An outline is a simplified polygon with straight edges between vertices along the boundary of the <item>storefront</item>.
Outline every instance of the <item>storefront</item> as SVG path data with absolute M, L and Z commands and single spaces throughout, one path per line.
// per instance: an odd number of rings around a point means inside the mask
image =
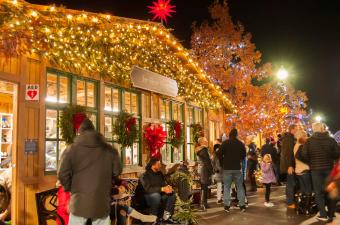
M 163 163 L 169 164 L 187 160 L 194 160 L 194 144 L 190 124 L 201 124 L 211 144 L 223 132 L 224 113 L 233 109 L 231 103 L 189 56 L 187 52 L 170 33 L 167 29 L 160 25 L 153 23 L 65 9 L 52 6 L 38 6 L 18 1 L 6 1 L 0 0 L 0 11 L 4 16 L 4 23 L 0 25 L 1 39 L 0 74 L 1 162 L 10 156 L 13 170 L 12 211 L 12 224 L 37 225 L 35 201 L 35 192 L 54 188 L 56 181 L 56 172 L 61 155 L 66 145 L 60 134 L 59 122 L 61 111 L 69 105 L 81 105 L 85 107 L 88 115 L 107 140 L 119 149 L 124 167 L 124 176 L 135 176 L 141 171 L 149 153 L 144 145 L 142 135 L 143 127 L 151 123 L 163 124 L 166 131 L 166 122 L 173 120 L 180 121 L 185 128 L 185 142 L 180 148 L 174 148 L 167 143 L 162 149 Z M 138 66 L 165 78 L 169 78 L 177 83 L 178 95 L 174 96 L 147 87 L 143 88 L 133 85 L 130 76 L 133 66 Z M 115 142 L 113 127 L 118 114 L 123 110 L 132 113 L 138 122 L 139 137 L 131 148 L 122 149 Z M 20 38 L 13 41 L 17 34 Z M 81 45 L 88 42 L 85 48 Z

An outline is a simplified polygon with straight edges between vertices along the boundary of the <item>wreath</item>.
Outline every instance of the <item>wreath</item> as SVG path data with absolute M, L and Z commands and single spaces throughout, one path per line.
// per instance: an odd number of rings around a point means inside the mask
M 164 146 L 166 137 L 167 137 L 167 133 L 166 133 L 161 125 L 157 124 L 150 124 L 149 126 L 145 127 L 143 135 L 146 145 L 150 152 L 151 157 L 155 157 L 159 159 L 160 159 L 161 155 L 160 153 L 160 149 Z
M 113 127 L 113 132 L 116 137 L 115 136 L 115 141 L 119 144 L 120 144 L 122 148 L 129 147 L 131 147 L 137 138 L 138 136 L 137 121 L 135 117 L 133 117 L 133 114 L 131 114 L 125 111 L 121 111 L 119 114 Z
M 86 113 L 85 107 L 76 105 L 71 105 L 67 107 L 62 111 L 60 119 L 59 126 L 61 130 L 61 135 L 64 140 L 65 140 L 66 144 L 72 144 L 75 137 L 79 130 L 81 123 L 87 118 Z
M 197 123 L 195 124 L 191 124 L 190 126 L 192 131 L 192 135 L 194 143 L 197 143 L 199 138 L 203 136 L 204 136 L 203 131 L 203 126 L 202 128 L 201 124 Z
M 184 132 L 182 123 L 176 120 L 172 120 L 166 123 L 169 125 L 168 138 L 169 142 L 172 146 L 177 148 L 181 146 L 184 142 Z

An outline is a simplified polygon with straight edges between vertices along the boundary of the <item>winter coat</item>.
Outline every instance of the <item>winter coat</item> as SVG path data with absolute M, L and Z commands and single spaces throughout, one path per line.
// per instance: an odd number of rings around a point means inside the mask
M 287 173 L 289 167 L 293 167 L 294 168 L 295 161 L 294 154 L 294 150 L 295 140 L 294 135 L 290 133 L 286 133 L 282 138 L 281 148 L 280 167 L 280 172 L 284 174 Z
M 280 160 L 277 149 L 271 144 L 266 144 L 262 146 L 261 155 L 263 157 L 265 156 L 263 155 L 270 154 L 273 162 L 273 164 L 278 165 Z
M 62 156 L 60 166 L 58 172 L 58 179 L 66 192 L 71 192 L 71 197 L 69 207 L 70 212 L 75 216 L 92 219 L 105 217 L 109 215 L 110 211 L 112 180 L 114 176 L 118 176 L 122 170 L 119 154 L 112 146 L 106 143 L 104 137 L 94 130 L 81 131 L 79 136 L 75 138 L 74 143 L 65 150 Z
M 222 143 L 220 151 L 221 151 L 220 158 L 221 165 L 224 171 L 225 170 L 237 170 L 241 171 L 241 164 L 244 159 L 245 159 L 246 155 L 246 151 L 245 146 L 241 141 L 236 138 L 232 138 Z
M 295 171 L 297 175 L 303 174 L 304 172 L 308 172 L 310 169 L 310 167 L 306 164 L 305 163 L 298 159 L 298 155 L 301 154 L 303 147 L 303 145 L 299 143 L 296 143 L 294 147 L 295 164 Z
M 219 148 L 214 152 L 212 162 L 215 174 L 214 173 L 214 178 L 215 182 L 222 182 L 223 176 L 223 170 L 220 164 L 219 156 L 220 152 L 220 149 Z
M 339 146 L 335 140 L 326 132 L 322 133 L 317 132 L 312 135 L 307 141 L 303 147 L 300 160 L 301 160 L 309 165 L 311 170 L 331 170 L 336 160 L 338 160 L 340 156 L 340 150 Z
M 157 193 L 161 193 L 161 188 L 167 185 L 163 174 L 161 171 L 157 172 L 152 171 L 154 170 L 149 169 L 141 176 L 140 180 L 143 187 L 145 193 L 148 194 Z
M 254 150 L 250 148 L 249 149 L 249 150 L 247 154 L 247 170 L 251 171 L 255 171 L 257 168 L 258 163 L 258 159 L 256 151 L 256 149 Z
M 200 175 L 200 180 L 201 184 L 211 184 L 211 178 L 213 174 L 214 173 L 212 164 L 209 153 L 208 148 L 204 146 L 200 146 L 195 149 L 198 159 L 198 171 Z
M 262 183 L 265 184 L 275 183 L 277 182 L 272 163 L 269 163 L 261 162 L 262 178 Z

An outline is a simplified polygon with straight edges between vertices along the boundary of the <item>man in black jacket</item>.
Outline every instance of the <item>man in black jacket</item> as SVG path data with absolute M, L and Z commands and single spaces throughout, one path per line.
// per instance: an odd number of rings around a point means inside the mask
M 328 199 L 327 202 L 328 214 L 328 218 L 327 217 L 327 213 L 325 209 L 325 201 L 326 197 L 325 192 L 325 184 L 326 180 L 332 169 L 336 160 L 338 160 L 340 156 L 340 150 L 338 145 L 325 129 L 325 125 L 322 123 L 315 123 L 312 125 L 313 135 L 307 141 L 302 150 L 301 155 L 301 159 L 309 165 L 311 170 L 312 176 L 313 185 L 316 196 L 316 200 L 320 213 L 319 220 L 326 221 L 327 219 L 331 222 L 332 222 L 334 215 L 335 206 L 335 202 Z
M 145 192 L 145 199 L 147 204 L 151 209 L 151 214 L 156 216 L 160 213 L 162 204 L 166 206 L 163 215 L 163 221 L 169 223 L 173 223 L 171 216 L 173 212 L 176 199 L 176 195 L 174 193 L 173 188 L 169 185 L 167 185 L 164 176 L 160 170 L 161 166 L 160 160 L 156 158 L 151 158 L 146 168 L 146 172 L 141 176 L 140 180 Z
M 230 194 L 230 190 L 232 182 L 236 183 L 237 193 L 237 197 L 239 201 L 239 205 L 242 212 L 244 212 L 246 207 L 245 206 L 245 192 L 244 188 L 243 183 L 244 178 L 241 169 L 241 162 L 245 159 L 246 155 L 246 150 L 245 146 L 237 137 L 238 133 L 236 129 L 232 129 L 229 135 L 229 139 L 223 142 L 220 148 L 220 157 L 221 165 L 223 169 L 224 195 L 224 210 L 229 213 L 230 209 L 230 201 L 231 197 Z
M 286 193 L 286 199 L 288 207 L 289 208 L 293 209 L 296 207 L 294 203 L 295 185 L 294 163 L 295 162 L 294 153 L 295 138 L 294 136 L 298 128 L 295 124 L 291 124 L 289 127 L 289 132 L 283 135 L 282 140 L 281 147 L 280 168 L 280 172 L 284 174 L 287 174 Z

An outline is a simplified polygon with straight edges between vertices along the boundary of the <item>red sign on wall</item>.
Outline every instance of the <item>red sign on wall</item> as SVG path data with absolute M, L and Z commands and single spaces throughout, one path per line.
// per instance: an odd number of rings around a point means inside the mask
M 25 99 L 28 101 L 39 101 L 39 85 L 37 84 L 30 84 L 26 85 L 26 90 Z

